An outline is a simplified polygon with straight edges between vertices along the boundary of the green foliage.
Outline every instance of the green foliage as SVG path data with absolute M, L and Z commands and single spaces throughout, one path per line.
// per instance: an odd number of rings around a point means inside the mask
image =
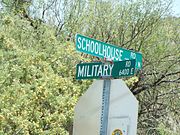
M 15 7 L 13 0 L 3 0 L 3 4 L 6 6 L 4 13 L 0 13 L 0 134 L 59 134 L 64 135 L 71 134 L 72 130 L 73 112 L 74 106 L 79 98 L 88 87 L 91 81 L 77 81 L 74 79 L 75 75 L 75 65 L 81 61 L 85 62 L 99 59 L 82 54 L 76 53 L 73 41 L 76 33 L 80 33 L 97 39 L 129 49 L 142 52 L 143 56 L 143 67 L 142 71 L 138 72 L 135 77 L 129 78 L 125 80 L 132 92 L 137 97 L 139 104 L 138 135 L 153 135 L 176 134 L 180 132 L 179 124 L 180 118 L 179 86 L 180 62 L 180 46 L 179 27 L 180 19 L 167 16 L 170 0 L 165 1 L 161 0 L 156 1 L 152 0 L 139 0 L 133 1 L 129 0 L 120 2 L 115 0 L 95 1 L 97 0 L 72 0 L 58 1 L 50 0 L 46 2 L 42 0 L 35 2 L 29 10 L 31 15 L 27 14 L 27 10 L 28 4 L 18 0 Z M 32 16 L 37 18 L 32 20 Z
M 169 127 L 165 126 L 162 122 L 160 125 L 159 123 L 158 129 L 156 130 L 158 130 L 160 135 L 178 135 L 178 132 L 171 131 L 173 130 L 169 128 L 171 127 Z M 172 127 L 175 128 L 177 127 Z M 174 124 L 174 126 L 175 126 L 175 125 Z
M 125 81 L 126 85 L 129 87 L 133 86 L 133 85 L 139 81 L 137 76 L 135 76 L 130 78 L 126 80 Z
M 68 134 L 72 129 L 73 110 L 78 98 L 88 86 L 89 82 L 85 80 L 81 85 L 74 80 L 75 72 L 75 66 L 80 60 L 87 61 L 75 52 L 75 48 L 73 42 L 64 42 L 62 43 L 58 41 L 59 39 L 55 37 L 54 31 L 50 26 L 42 25 L 36 29 L 33 28 L 27 20 L 21 19 L 17 16 L 12 16 L 8 14 L 1 14 L 0 41 L 0 114 L 0 134 L 7 134 L 41 134 Z
M 180 60 L 180 50 L 178 42 L 179 42 L 180 37 L 176 35 L 178 30 L 174 30 L 174 28 L 178 29 L 179 25 L 176 24 L 179 22 L 179 18 L 170 18 L 172 17 L 160 20 L 160 25 L 157 30 L 157 31 L 152 34 L 147 42 L 143 45 L 142 50 L 144 58 L 143 79 L 140 83 L 144 88 L 145 91 L 139 94 L 137 97 L 140 103 L 139 122 L 139 128 L 143 131 L 138 133 L 145 134 L 150 134 L 148 135 L 155 134 L 170 134 L 174 135 L 179 133 L 179 119 L 180 121 L 179 113 L 180 115 L 179 108 L 179 92 L 180 94 L 179 87 L 179 82 L 180 66 L 179 68 Z

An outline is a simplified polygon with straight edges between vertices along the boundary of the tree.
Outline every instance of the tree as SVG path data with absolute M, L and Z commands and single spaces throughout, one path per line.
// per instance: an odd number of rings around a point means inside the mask
M 129 49 L 142 52 L 143 56 L 143 70 L 139 72 L 133 78 L 124 79 L 132 92 L 137 98 L 140 104 L 139 115 L 138 134 L 178 134 L 179 130 L 179 81 L 180 70 L 179 65 L 180 60 L 179 35 L 179 18 L 175 18 L 168 14 L 170 6 L 170 1 L 139 0 L 135 1 L 118 1 L 74 0 L 64 0 L 60 1 L 52 0 L 47 2 L 45 1 L 39 4 L 37 2 L 23 9 L 25 14 L 21 14 L 16 8 L 13 12 L 5 8 L 8 13 L 0 13 L 1 17 L 0 26 L 0 70 L 0 92 L 2 93 L 0 99 L 0 132 L 10 134 L 55 134 L 59 133 L 63 135 L 72 133 L 73 108 L 79 97 L 91 83 L 90 81 L 77 81 L 74 79 L 75 71 L 75 65 L 81 61 L 91 61 L 98 58 L 89 57 L 88 55 L 76 53 L 74 47 L 74 35 L 78 33 Z M 7 3 L 3 1 L 5 5 L 12 5 Z
M 169 134 L 178 134 L 179 130 L 179 114 L 180 114 L 178 105 L 180 90 L 179 92 L 180 84 L 180 70 L 179 66 L 180 62 L 180 49 L 178 43 L 180 39 L 179 34 L 178 36 L 179 30 L 175 28 L 180 27 L 178 26 L 179 18 L 169 17 L 161 20 L 161 24 L 157 30 L 156 33 L 152 34 L 150 40 L 146 44 L 144 51 L 144 56 L 145 62 L 143 71 L 142 75 L 143 77 L 143 81 L 138 81 L 132 88 L 133 93 L 138 95 L 137 97 L 140 102 L 139 123 L 139 128 L 148 129 L 141 134 L 147 134 L 145 133 L 152 134 L 155 132 L 157 135 L 159 131 L 159 125 L 164 126 L 164 130 Z
M 36 29 L 31 26 L 30 22 L 25 19 L 21 19 L 18 15 L 1 14 L 0 41 L 0 107 L 0 133 L 3 134 L 55 134 L 67 134 L 72 130 L 70 125 L 72 125 L 73 111 L 74 106 L 83 90 L 87 88 L 89 82 L 87 81 L 80 85 L 81 82 L 77 82 L 74 78 L 75 74 L 75 63 L 78 63 L 80 60 L 87 61 L 75 52 L 72 42 L 59 42 L 55 35 L 55 30 L 51 27 L 44 24 Z

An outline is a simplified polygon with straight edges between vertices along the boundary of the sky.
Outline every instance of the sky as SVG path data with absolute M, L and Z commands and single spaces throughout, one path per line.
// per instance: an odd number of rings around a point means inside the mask
M 173 14 L 177 16 L 180 16 L 180 0 L 174 0 L 172 10 L 173 10 Z
M 173 0 L 172 11 L 173 11 L 173 15 L 178 16 L 180 17 L 180 0 Z M 1 3 L 0 4 L 0 10 L 2 8 L 1 5 Z M 0 0 L 0 2 L 2 1 Z

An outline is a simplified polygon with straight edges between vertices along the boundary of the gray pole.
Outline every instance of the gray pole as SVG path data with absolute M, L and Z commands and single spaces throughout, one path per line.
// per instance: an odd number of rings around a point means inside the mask
M 102 100 L 102 105 L 101 120 L 100 135 L 107 135 L 108 124 L 109 108 L 110 94 L 111 80 L 109 79 L 105 79 L 103 85 Z

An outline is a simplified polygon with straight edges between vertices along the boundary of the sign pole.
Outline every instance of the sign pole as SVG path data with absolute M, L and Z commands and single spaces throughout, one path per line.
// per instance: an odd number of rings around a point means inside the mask
M 110 94 L 111 80 L 109 79 L 104 79 L 103 85 L 102 100 L 102 105 L 101 120 L 100 135 L 107 135 L 108 124 L 109 108 Z

